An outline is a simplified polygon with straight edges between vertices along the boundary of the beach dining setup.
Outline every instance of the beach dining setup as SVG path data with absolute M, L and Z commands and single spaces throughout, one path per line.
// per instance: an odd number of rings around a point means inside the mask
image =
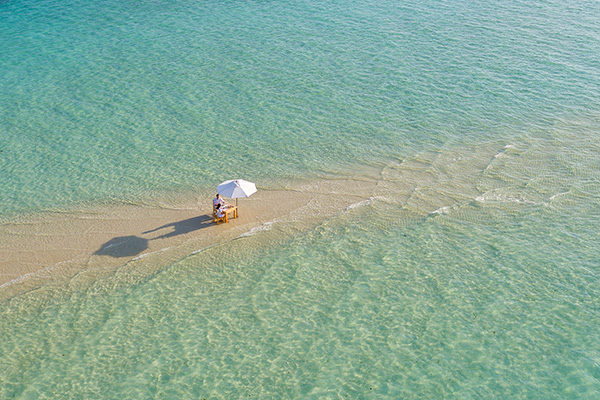
M 249 197 L 257 191 L 255 184 L 241 179 L 234 180 L 227 180 L 216 186 L 217 194 L 213 202 L 213 222 L 217 223 L 222 222 L 227 223 L 230 218 L 238 218 L 238 198 Z M 225 202 L 221 197 L 226 197 L 231 199 L 235 199 L 235 205 L 230 204 Z

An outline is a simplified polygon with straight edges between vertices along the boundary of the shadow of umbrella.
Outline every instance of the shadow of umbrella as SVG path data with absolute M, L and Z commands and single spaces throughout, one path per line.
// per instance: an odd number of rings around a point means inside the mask
M 117 258 L 134 256 L 139 254 L 148 248 L 148 240 L 146 239 L 135 236 L 127 236 L 123 237 L 116 237 L 103 244 L 99 250 L 94 253 L 96 255 L 106 255 Z

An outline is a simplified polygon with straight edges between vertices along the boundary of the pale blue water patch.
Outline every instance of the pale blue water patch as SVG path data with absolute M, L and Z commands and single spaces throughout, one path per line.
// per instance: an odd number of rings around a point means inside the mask
M 600 71 L 597 23 L 598 5 L 547 1 L 535 5 L 513 1 L 495 5 L 474 1 L 458 4 L 442 2 L 340 2 L 336 3 L 260 2 L 163 2 L 5 1 L 0 6 L 0 66 L 4 76 L 0 83 L 1 213 L 5 215 L 72 205 L 79 202 L 126 200 L 137 201 L 175 191 L 206 190 L 222 180 L 234 176 L 281 185 L 287 178 L 343 166 L 349 161 L 362 162 L 406 156 L 429 148 L 460 143 L 471 144 L 492 139 L 507 140 L 530 130 L 552 126 L 558 118 L 598 118 Z

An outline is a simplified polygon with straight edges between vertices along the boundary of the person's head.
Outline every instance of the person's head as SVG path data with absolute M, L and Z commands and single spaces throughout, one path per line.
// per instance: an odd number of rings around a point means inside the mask
M 220 194 L 217 193 L 216 196 L 217 200 L 218 199 L 220 198 Z

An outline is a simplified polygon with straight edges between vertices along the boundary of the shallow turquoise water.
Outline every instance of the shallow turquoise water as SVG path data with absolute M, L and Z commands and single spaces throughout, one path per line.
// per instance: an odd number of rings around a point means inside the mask
M 598 206 L 582 206 L 572 197 L 546 205 L 474 202 L 448 212 L 407 221 L 401 209 L 375 203 L 330 219 L 299 237 L 287 238 L 283 227 L 236 241 L 237 255 L 221 261 L 223 253 L 214 248 L 192 256 L 133 286 L 120 287 L 117 277 L 107 278 L 87 289 L 56 300 L 46 297 L 42 289 L 13 300 L 2 313 L 3 396 L 26 398 L 110 398 L 117 396 L 144 398 L 456 398 L 596 398 L 600 392 L 598 329 L 600 322 L 597 245 L 600 235 L 590 224 L 589 214 L 597 214 Z M 275 244 L 262 250 L 250 241 L 268 233 Z
M 0 215 L 69 207 L 77 202 L 138 201 L 176 191 L 202 190 L 236 174 L 266 185 L 271 180 L 283 184 L 289 176 L 309 175 L 348 163 L 400 157 L 451 144 L 471 144 L 542 132 L 562 119 L 598 120 L 600 76 L 596 4 L 545 2 L 534 5 L 514 1 L 499 5 L 476 2 L 454 5 L 443 2 L 345 2 L 318 4 L 290 2 L 191 2 L 159 3 L 51 1 L 4 1 L 0 7 L 1 93 Z
M 85 204 L 163 200 L 171 193 L 210 192 L 215 184 L 234 175 L 257 182 L 260 188 L 285 187 L 289 179 L 337 176 L 356 164 L 380 168 L 377 194 L 298 235 L 283 225 L 235 240 L 234 252 L 217 247 L 190 256 L 130 285 L 117 273 L 86 288 L 51 296 L 44 286 L 1 304 L 0 315 L 0 398 L 37 398 L 499 398 L 579 399 L 600 397 L 600 318 L 599 289 L 600 155 L 597 140 L 600 124 L 600 6 L 594 2 L 449 2 L 343 1 L 317 4 L 290 2 L 157 2 L 5 1 L 0 3 L 0 121 L 0 217 L 5 218 L 59 208 L 68 210 Z

